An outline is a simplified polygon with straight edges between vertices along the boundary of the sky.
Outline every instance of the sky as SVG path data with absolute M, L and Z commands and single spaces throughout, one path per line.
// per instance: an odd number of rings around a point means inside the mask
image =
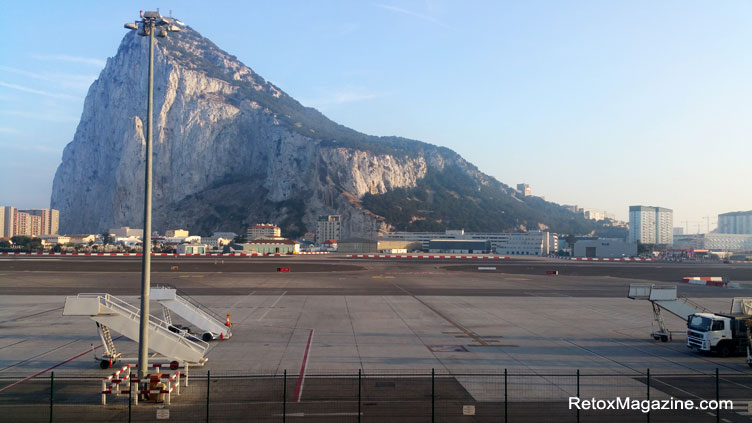
M 126 34 L 122 24 L 137 19 L 139 10 L 159 10 L 183 21 L 305 105 L 317 108 L 334 121 L 368 134 L 403 136 L 450 148 L 505 184 L 529 183 L 534 194 L 558 203 L 603 210 L 627 221 L 629 205 L 653 205 L 674 209 L 674 224 L 695 232 L 713 228 L 718 213 L 752 209 L 752 24 L 752 1 L 657 1 L 375 1 L 325 1 L 243 2 L 167 1 L 151 4 L 126 1 L 8 2 L 0 17 L 0 205 L 28 208 L 49 207 L 52 181 L 66 144 L 72 140 L 88 89 Z

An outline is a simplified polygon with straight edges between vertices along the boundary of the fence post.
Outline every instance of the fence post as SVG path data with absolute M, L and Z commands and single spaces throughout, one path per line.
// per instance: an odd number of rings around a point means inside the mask
M 209 421 L 210 409 L 210 370 L 207 370 L 207 374 L 206 401 L 206 423 L 210 422 Z
M 431 422 L 433 423 L 435 420 L 435 372 L 434 368 L 432 368 L 431 377 L 431 386 L 432 390 L 431 401 Z
M 577 397 L 579 400 L 580 396 L 580 371 L 581 370 L 577 369 L 576 374 L 576 391 Z M 578 406 L 576 411 L 577 415 L 577 422 L 579 423 L 580 421 L 580 411 Z
M 362 387 L 361 378 L 361 370 L 359 367 L 358 372 L 358 422 L 360 423 L 361 421 L 361 399 L 362 401 L 361 394 L 361 385 Z
M 128 423 L 131 423 L 132 419 L 132 398 L 134 386 L 132 381 L 133 377 L 133 373 L 128 374 L 128 387 L 129 391 L 128 404 Z
M 504 370 L 504 422 L 506 423 L 508 420 L 508 406 L 507 408 L 508 397 L 507 386 L 508 386 L 507 382 L 507 378 L 508 374 L 506 367 Z
M 648 403 L 649 405 L 650 399 L 650 370 L 651 369 L 647 368 L 647 374 L 646 372 L 647 378 L 646 377 L 647 393 L 647 397 Z M 646 414 L 647 422 L 650 423 L 650 408 L 648 408 L 648 412 Z
M 49 419 L 50 423 L 54 422 L 53 421 L 53 405 L 54 401 L 53 397 L 54 393 L 53 394 L 54 388 L 54 371 L 52 371 L 50 377 L 50 390 Z
M 282 412 L 283 423 L 286 421 L 286 394 L 287 388 L 286 390 L 287 382 L 287 377 L 286 379 L 287 372 L 285 368 L 283 378 L 283 414 Z
M 719 369 L 718 366 L 715 370 L 715 374 L 716 378 L 715 377 L 716 391 L 716 401 L 719 406 L 716 410 L 716 422 L 719 423 L 720 421 L 720 396 L 719 375 Z

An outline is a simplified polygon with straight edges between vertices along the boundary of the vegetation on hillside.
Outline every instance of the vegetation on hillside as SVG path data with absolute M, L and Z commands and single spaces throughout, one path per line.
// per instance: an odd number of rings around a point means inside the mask
M 425 178 L 419 181 L 416 187 L 395 189 L 384 194 L 367 194 L 361 199 L 364 207 L 383 217 L 399 231 L 441 231 L 447 229 L 462 229 L 473 232 L 495 232 L 529 230 L 538 230 L 540 222 L 551 230 L 560 233 L 589 234 L 603 226 L 577 215 L 560 206 L 536 197 L 528 197 L 521 200 L 504 192 L 498 184 L 480 185 L 470 176 L 457 166 L 448 166 L 440 171 L 430 168 Z

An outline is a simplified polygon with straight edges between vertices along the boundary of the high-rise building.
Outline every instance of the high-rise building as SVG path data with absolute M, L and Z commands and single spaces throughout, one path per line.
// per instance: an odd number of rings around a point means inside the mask
M 0 206 L 0 212 L 3 216 L 3 224 L 1 229 L 3 233 L 3 237 L 12 237 L 16 234 L 15 231 L 15 224 L 17 209 L 11 206 Z
M 725 234 L 752 234 L 752 210 L 748 211 L 743 211 L 724 213 L 718 215 L 718 232 Z
M 18 211 L 28 214 L 32 216 L 32 224 L 31 235 L 53 235 L 58 233 L 59 223 L 59 211 L 55 209 L 28 209 Z M 38 219 L 34 218 L 35 215 Z
M 32 224 L 32 215 L 18 210 L 15 214 L 13 223 L 14 227 L 13 231 L 14 235 L 18 235 L 31 236 L 33 231 Z
M 317 221 L 316 242 L 320 244 L 327 240 L 340 240 L 341 236 L 341 215 L 329 215 L 327 216 L 319 216 Z
M 524 183 L 521 183 L 517 185 L 517 191 L 518 191 L 524 196 L 530 196 L 531 194 L 531 189 L 529 185 Z
M 247 240 L 249 241 L 257 239 L 270 239 L 277 238 L 281 237 L 281 229 L 277 226 L 270 223 L 265 224 L 258 224 L 248 227 L 247 232 Z
M 629 236 L 628 240 L 631 242 L 637 242 L 645 244 L 673 244 L 673 211 L 667 208 L 647 206 L 630 206 L 629 211 Z

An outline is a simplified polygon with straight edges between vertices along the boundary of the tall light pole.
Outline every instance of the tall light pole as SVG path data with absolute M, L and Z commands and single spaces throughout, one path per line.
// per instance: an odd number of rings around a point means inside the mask
M 172 18 L 162 17 L 159 12 L 148 12 L 140 13 L 141 20 L 125 24 L 124 27 L 131 30 L 137 30 L 138 36 L 149 36 L 148 87 L 147 116 L 146 123 L 145 186 L 144 223 L 142 242 L 143 246 L 142 263 L 139 344 L 139 380 L 146 381 L 148 366 L 148 340 L 150 277 L 151 251 L 152 165 L 153 79 L 153 52 L 155 31 L 159 37 L 165 37 L 167 32 L 180 31 Z

